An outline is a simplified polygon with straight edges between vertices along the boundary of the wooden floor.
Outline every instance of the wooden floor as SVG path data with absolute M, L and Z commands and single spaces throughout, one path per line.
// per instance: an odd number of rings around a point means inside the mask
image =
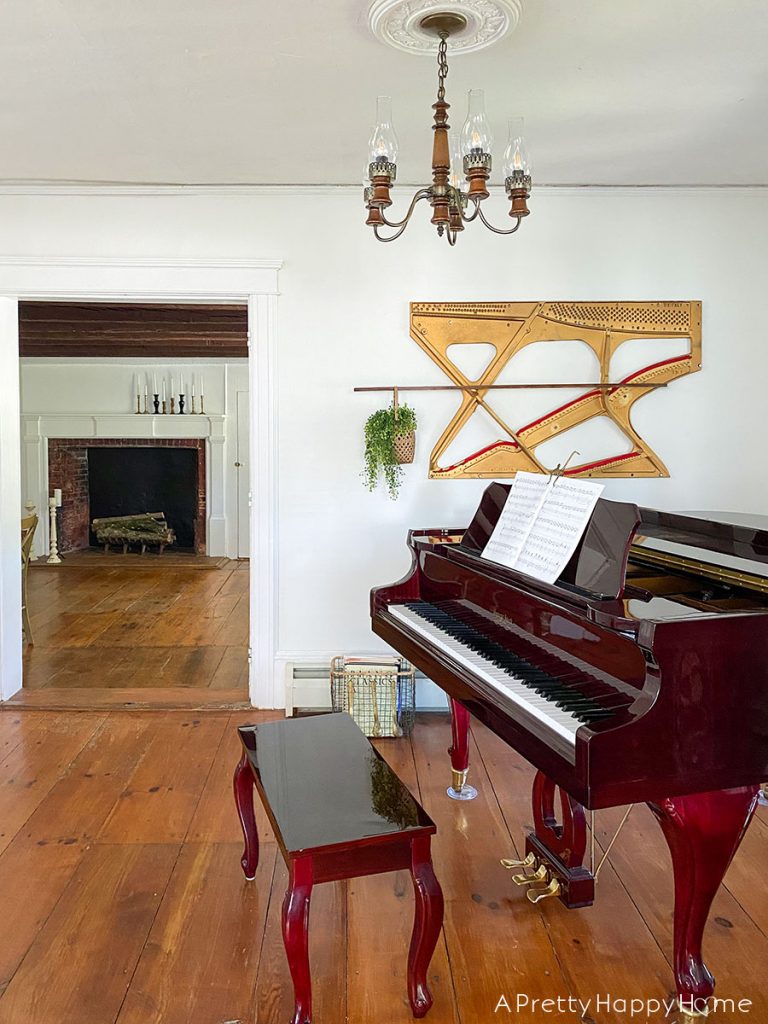
M 62 690 L 100 688 L 141 690 L 191 688 L 247 694 L 247 668 L 249 581 L 248 562 L 229 561 L 216 568 L 217 560 L 204 559 L 188 566 L 153 556 L 95 554 L 92 560 L 71 557 L 61 567 L 31 566 L 29 573 L 29 602 L 34 646 L 24 648 L 24 688 Z
M 234 725 L 268 714 L 55 713 L 3 709 L 0 713 L 0 908 L 0 1024 L 288 1024 L 292 1008 L 291 989 L 280 938 L 280 907 L 287 876 L 261 811 L 262 855 L 255 882 L 244 883 L 239 863 L 241 842 L 229 785 L 238 751 Z M 427 1019 L 433 1024 L 479 1024 L 508 1020 L 541 1024 L 627 1024 L 647 1018 L 592 1008 L 585 1013 L 493 1012 L 503 994 L 513 1006 L 518 992 L 533 998 L 664 998 L 671 987 L 671 878 L 665 845 L 649 811 L 637 807 L 615 848 L 615 862 L 602 873 L 595 907 L 567 912 L 556 899 L 532 908 L 498 860 L 520 852 L 522 829 L 528 823 L 531 768 L 480 725 L 473 730 L 472 776 L 480 795 L 472 804 L 447 800 L 449 726 L 445 715 L 422 716 L 411 740 L 383 740 L 379 746 L 438 823 L 434 863 L 446 895 L 445 927 L 430 971 L 435 1004 Z M 316 887 L 310 929 L 316 1024 L 406 1024 L 412 1020 L 405 996 L 405 968 L 413 901 L 407 874 L 397 873 Z M 714 906 L 705 948 L 722 996 L 755 1001 L 750 1015 L 714 1014 L 716 1024 L 768 1021 L 768 890 L 763 880 L 768 851 L 768 821 L 763 810 L 746 837 Z M 622 812 L 618 810 L 599 815 L 599 839 L 603 847 Z

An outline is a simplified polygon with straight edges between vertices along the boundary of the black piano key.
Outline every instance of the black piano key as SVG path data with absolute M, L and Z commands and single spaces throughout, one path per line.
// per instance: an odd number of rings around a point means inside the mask
M 584 723 L 596 722 L 613 716 L 614 710 L 630 703 L 630 698 L 617 692 L 593 677 L 585 677 L 567 663 L 529 643 L 525 652 L 536 660 L 530 661 L 505 646 L 499 638 L 513 640 L 513 634 L 507 633 L 499 626 L 461 605 L 449 603 L 439 606 L 423 602 L 411 602 L 406 604 L 411 610 L 452 637 L 556 707 L 560 708 Z

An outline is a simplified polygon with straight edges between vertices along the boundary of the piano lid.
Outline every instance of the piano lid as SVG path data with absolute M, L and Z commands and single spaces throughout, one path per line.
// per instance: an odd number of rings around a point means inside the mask
M 723 583 L 768 593 L 768 517 L 743 513 L 723 512 L 696 512 L 674 513 L 642 508 L 640 525 L 632 546 L 632 557 L 673 570 L 692 572 Z

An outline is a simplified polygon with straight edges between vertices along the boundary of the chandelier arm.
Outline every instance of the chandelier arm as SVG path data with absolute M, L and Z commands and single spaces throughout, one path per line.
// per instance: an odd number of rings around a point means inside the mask
M 392 235 L 385 237 L 379 234 L 379 226 L 374 224 L 373 228 L 375 237 L 382 242 L 390 242 L 395 240 L 402 235 L 408 225 L 409 221 L 407 219 L 399 229 Z
M 446 232 L 447 239 L 450 246 L 455 246 L 457 238 L 457 234 L 456 230 L 452 231 L 449 228 Z
M 400 228 L 405 226 L 411 217 L 416 204 L 422 199 L 429 197 L 430 191 L 427 187 L 416 192 L 403 219 L 397 222 L 390 222 L 381 211 L 381 218 L 384 225 L 391 228 Z
M 461 213 L 462 219 L 465 223 L 470 223 L 474 221 L 478 216 L 480 212 L 480 199 L 473 199 L 475 209 L 472 214 L 467 217 L 463 212 Z
M 521 225 L 522 217 L 518 216 L 514 227 L 510 229 L 500 229 L 493 226 L 487 219 L 478 204 L 477 208 L 478 214 L 482 222 L 488 229 L 497 234 L 502 235 L 510 235 L 516 232 Z

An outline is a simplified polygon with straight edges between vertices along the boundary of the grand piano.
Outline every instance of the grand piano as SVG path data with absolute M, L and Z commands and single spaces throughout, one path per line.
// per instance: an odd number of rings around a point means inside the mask
M 600 498 L 578 548 L 555 585 L 548 585 L 482 557 L 510 486 L 494 482 L 486 490 L 469 528 L 410 530 L 411 570 L 400 582 L 371 591 L 372 629 L 448 693 L 452 712 L 452 788 L 458 797 L 467 785 L 469 716 L 478 718 L 538 768 L 533 787 L 534 830 L 526 837 L 526 858 L 522 862 L 532 902 L 552 895 L 571 908 L 588 906 L 594 899 L 593 863 L 586 865 L 587 830 L 585 810 L 646 802 L 659 822 L 671 853 L 675 886 L 674 962 L 678 1003 L 686 1020 L 704 1016 L 715 982 L 702 957 L 702 935 L 714 895 L 753 815 L 761 782 L 768 777 L 768 521 L 736 515 L 673 514 Z

